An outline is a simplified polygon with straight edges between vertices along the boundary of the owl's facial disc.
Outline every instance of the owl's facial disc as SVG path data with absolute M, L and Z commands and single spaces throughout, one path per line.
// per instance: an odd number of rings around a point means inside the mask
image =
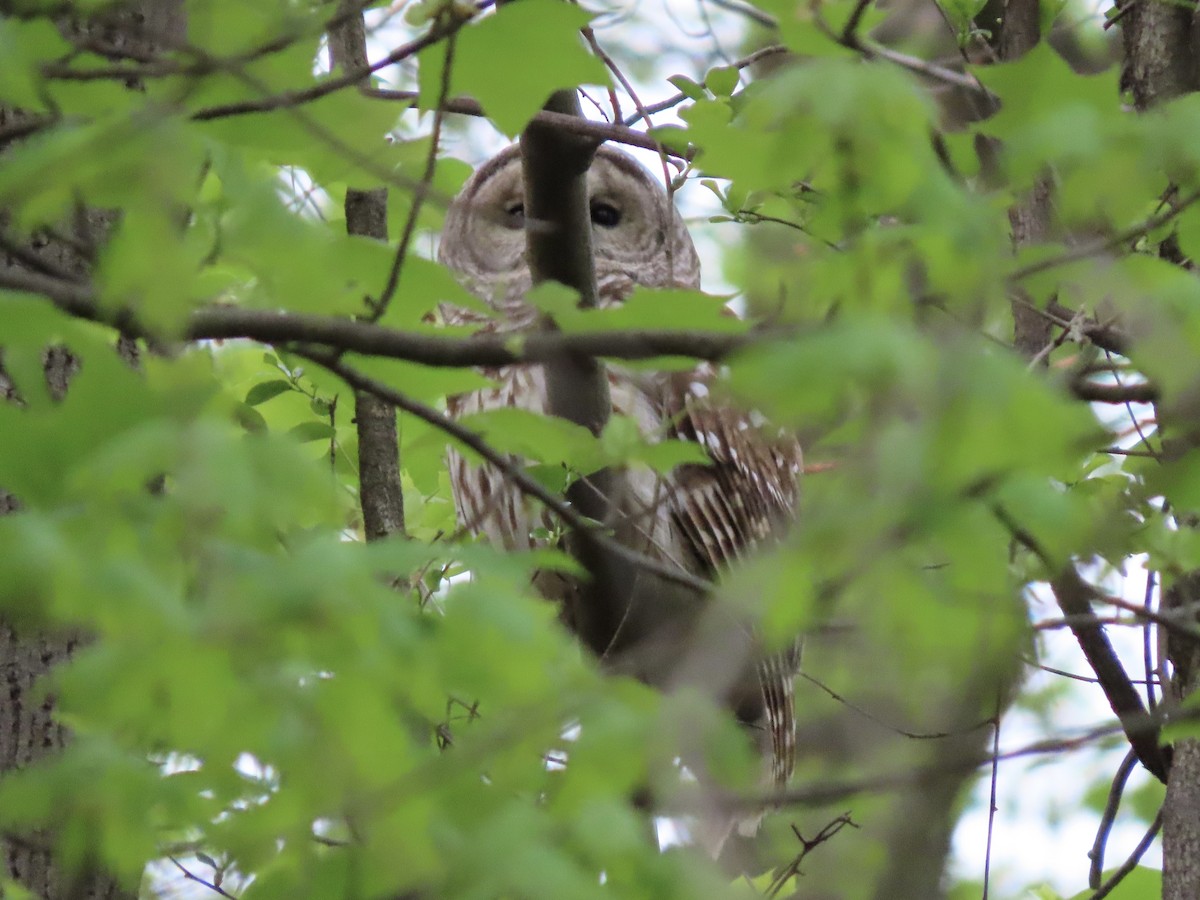
M 683 223 L 656 179 L 631 157 L 618 150 L 601 147 L 588 174 L 589 213 L 592 226 L 592 244 L 598 281 L 618 275 L 626 281 L 648 285 L 698 284 L 698 261 Z M 529 277 L 524 230 L 527 222 L 521 159 L 516 146 L 495 157 L 475 174 L 451 209 L 438 258 L 468 277 L 480 288 L 489 283 L 505 294 L 528 289 Z

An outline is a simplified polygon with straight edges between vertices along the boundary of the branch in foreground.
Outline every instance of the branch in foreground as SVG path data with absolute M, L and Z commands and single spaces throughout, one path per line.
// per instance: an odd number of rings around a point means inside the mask
M 755 334 L 734 334 L 679 330 L 641 331 L 602 331 L 578 333 L 540 332 L 519 336 L 484 334 L 463 338 L 408 332 L 341 318 L 277 313 L 228 307 L 200 311 L 193 315 L 185 332 L 186 339 L 220 339 L 247 338 L 270 343 L 296 342 L 322 344 L 366 355 L 395 358 L 441 368 L 494 367 L 517 364 L 542 364 L 565 353 L 628 360 L 646 360 L 669 355 L 720 362 L 736 351 L 772 339 L 784 338 L 787 332 L 763 332 Z
M 996 763 L 1031 757 L 1072 752 L 1124 731 L 1127 723 L 1099 725 L 1077 736 L 1045 739 L 1001 753 L 976 753 L 902 771 L 841 781 L 822 780 L 818 783 L 764 793 L 727 793 L 721 797 L 721 803 L 731 809 L 752 810 L 774 806 L 815 807 L 847 800 L 862 794 L 898 790 L 935 778 L 954 776 Z M 1137 734 L 1156 734 L 1160 726 L 1160 717 L 1148 715 L 1140 720 L 1130 720 L 1128 726 Z M 695 811 L 685 803 L 666 811 L 671 814 L 684 814 Z M 1173 721 L 1197 721 L 1197 712 L 1189 711 L 1186 715 L 1174 717 Z
M 1067 616 L 1092 617 L 1091 624 L 1072 623 L 1071 630 L 1096 675 L 1112 709 L 1122 723 L 1131 746 L 1144 767 L 1165 784 L 1169 768 L 1168 752 L 1160 747 L 1158 729 L 1148 732 L 1125 727 L 1130 720 L 1143 721 L 1148 715 L 1140 697 L 1120 662 L 1102 626 L 1095 623 L 1090 601 L 1093 590 L 1078 574 L 1072 565 L 1067 565 L 1050 583 L 1059 606 Z
M 644 132 L 633 129 L 626 124 L 608 123 L 543 109 L 534 116 L 530 124 L 546 126 L 598 142 L 608 141 L 660 153 L 679 159 L 688 159 L 691 154 L 677 151 L 663 145 Z M 450 98 L 440 107 L 443 112 L 480 117 L 487 115 L 478 102 L 469 98 Z M 400 90 L 370 88 L 362 90 L 363 95 L 383 100 L 412 102 L 417 99 L 417 92 Z
M 1169 750 L 1160 747 L 1158 727 L 1146 728 L 1145 722 L 1152 720 L 1142 703 L 1141 698 L 1123 667 L 1091 606 L 1091 600 L 1098 592 L 1081 578 L 1073 565 L 1068 562 L 1050 581 L 1054 595 L 1085 657 L 1095 673 L 1110 706 L 1120 722 L 1128 740 L 1142 765 L 1165 784 L 1170 767 Z M 1035 539 L 1010 518 L 1002 508 L 996 507 L 995 514 L 1016 541 L 1031 551 L 1052 571 L 1057 567 Z
M 404 331 L 339 317 L 289 313 L 224 306 L 214 306 L 198 310 L 189 317 L 180 337 L 185 340 L 250 339 L 272 344 L 316 344 L 365 355 L 399 359 L 439 368 L 494 367 L 517 364 L 539 364 L 566 353 L 627 360 L 646 360 L 669 355 L 719 362 L 738 351 L 760 343 L 787 338 L 795 332 L 779 330 L 732 334 L 685 330 L 601 331 L 578 333 L 545 332 L 503 336 L 483 334 L 462 338 Z M 131 336 L 153 339 L 157 336 L 128 311 L 98 310 L 91 287 L 30 271 L 0 269 L 0 288 L 44 296 L 62 311 L 78 318 L 105 324 Z
M 1159 389 L 1153 383 L 1147 382 L 1132 384 L 1104 384 L 1081 380 L 1076 380 L 1070 386 L 1071 393 L 1077 398 L 1085 401 L 1114 404 L 1135 403 L 1154 403 L 1160 399 Z
M 354 422 L 358 436 L 359 500 L 365 535 L 369 541 L 405 533 L 403 491 L 401 478 L 397 418 L 393 407 L 368 392 L 355 392 Z M 372 238 L 387 243 L 387 188 L 361 190 L 348 186 L 344 203 L 347 232 Z M 328 29 L 328 41 L 334 66 L 351 71 L 367 66 L 366 24 L 360 8 L 354 6 L 344 20 Z
M 288 343 L 317 344 L 366 355 L 399 359 L 439 368 L 496 367 L 518 364 L 543 364 L 566 353 L 633 361 L 675 356 L 718 362 L 757 344 L 794 337 L 797 330 L 781 328 L 735 333 L 677 330 L 597 331 L 580 333 L 534 332 L 518 336 L 483 334 L 463 338 L 399 330 L 341 317 L 259 310 L 230 306 L 212 306 L 192 312 L 180 336 L 186 340 L 225 339 L 251 339 L 273 344 Z M 130 336 L 156 338 L 128 311 L 110 312 L 96 308 L 94 291 L 86 285 L 27 270 L 11 269 L 0 271 L 0 288 L 45 296 L 59 308 L 76 317 L 107 324 Z M 1151 383 L 1112 385 L 1077 380 L 1069 389 L 1080 400 L 1105 403 L 1152 402 L 1158 399 L 1158 387 Z M 1097 326 L 1097 339 L 1126 348 L 1124 338 L 1110 326 Z
M 383 383 L 364 375 L 340 361 L 337 355 L 315 351 L 298 351 L 299 355 L 327 369 L 356 390 L 365 391 L 421 419 L 472 450 L 497 469 L 524 494 L 541 502 L 577 533 L 623 561 L 644 571 L 701 592 L 711 592 L 713 584 L 681 569 L 665 565 L 613 541 L 604 534 L 602 525 L 582 516 L 571 506 L 542 486 L 511 459 L 493 449 L 479 434 L 454 421 L 439 411 L 407 396 Z
M 1019 267 L 1009 274 L 1008 280 L 1013 283 L 1054 268 L 1096 257 L 1102 256 L 1136 242 L 1158 228 L 1170 222 L 1191 206 L 1200 200 L 1200 189 L 1190 193 L 1164 211 L 1145 220 L 1111 237 L 1072 247 L 1059 254 Z
M 358 84 L 375 72 L 409 58 L 421 51 L 454 33 L 470 21 L 471 16 L 454 19 L 440 19 L 426 34 L 394 50 L 375 62 L 364 66 L 358 66 L 337 77 L 330 78 L 303 89 L 267 95 L 257 100 L 243 101 L 203 108 L 192 113 L 191 118 L 197 122 L 295 107 L 314 101 L 335 92 Z

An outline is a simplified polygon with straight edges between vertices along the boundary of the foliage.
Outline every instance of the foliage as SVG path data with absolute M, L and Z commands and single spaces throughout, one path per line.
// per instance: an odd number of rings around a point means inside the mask
M 659 854 L 631 797 L 648 787 L 678 810 L 693 797 L 675 767 L 682 735 L 696 734 L 735 790 L 754 790 L 741 735 L 704 697 L 689 703 L 598 672 L 529 586 L 533 572 L 575 565 L 558 551 L 513 555 L 458 539 L 443 457 L 452 438 L 412 414 L 399 414 L 407 536 L 362 542 L 353 391 L 287 342 L 183 342 L 195 310 L 225 307 L 366 318 L 392 267 L 393 247 L 347 234 L 341 208 L 348 186 L 389 185 L 393 238 L 413 215 L 418 236 L 433 233 L 467 166 L 440 164 L 422 205 L 411 202 L 431 151 L 427 112 L 416 126 L 406 104 L 360 93 L 312 69 L 336 4 L 189 0 L 189 41 L 155 68 L 75 46 L 50 23 L 58 5 L 30 0 L 0 22 L 0 102 L 40 125 L 4 150 L 0 181 L 6 245 L 21 245 L 68 220 L 80 204 L 121 210 L 94 263 L 94 305 L 83 316 L 61 271 L 41 295 L 0 279 L 3 366 L 21 401 L 0 406 L 0 483 L 22 506 L 0 521 L 0 607 L 18 628 L 82 633 L 86 644 L 43 684 L 74 736 L 64 754 L 0 779 L 0 830 L 51 829 L 64 866 L 98 864 L 135 884 L 150 861 L 172 854 L 250 898 L 363 896 L 681 897 L 756 896 L 764 884 L 736 883 L 682 847 Z M 1154 423 L 1099 417 L 1079 398 L 1152 380 L 1163 424 L 1190 435 L 1200 358 L 1200 282 L 1156 253 L 1169 234 L 1188 256 L 1197 248 L 1200 103 L 1187 96 L 1138 117 L 1122 111 L 1116 70 L 1081 76 L 1046 44 L 1017 61 L 970 69 L 996 100 L 995 114 L 964 123 L 937 105 L 917 78 L 887 59 L 867 59 L 839 40 L 854 4 L 760 2 L 779 21 L 778 40 L 804 60 L 759 73 L 716 65 L 678 76 L 680 122 L 650 129 L 668 148 L 695 150 L 678 179 L 685 199 L 703 184 L 720 199 L 725 270 L 769 335 L 726 359 L 730 395 L 804 436 L 808 464 L 801 527 L 779 548 L 728 576 L 719 593 L 777 644 L 812 631 L 807 671 L 899 730 L 962 731 L 1016 693 L 1029 643 L 1027 592 L 1076 562 L 1092 574 L 1143 554 L 1169 580 L 1198 566 L 1198 545 L 1169 512 L 1194 512 L 1200 473 L 1193 451 L 1161 463 Z M 437 105 L 448 60 L 451 95 L 472 94 L 504 135 L 515 136 L 555 88 L 611 80 L 576 35 L 588 14 L 552 0 L 522 0 L 485 15 L 459 3 L 424 3 L 405 34 L 443 31 L 399 77 L 425 110 Z M 869 780 L 929 764 L 925 745 L 876 728 L 801 688 L 802 734 L 815 735 L 796 784 L 849 783 L 857 825 L 811 853 L 803 868 L 838 885 L 841 897 L 868 896 L 885 868 L 889 828 L 906 814 Z M 668 467 L 694 458 L 686 447 L 649 445 L 618 420 L 599 438 L 561 422 L 492 413 L 466 424 L 553 487 L 604 464 Z M 718 335 L 756 334 L 720 313 L 723 302 L 687 292 L 643 293 L 618 310 L 560 315 L 565 331 L 686 329 Z M 426 335 L 439 302 L 470 302 L 414 239 L 380 325 Z M 355 367 L 426 405 L 483 383 L 478 372 L 349 354 Z M 1008 211 L 1048 176 L 1056 196 L 1049 238 L 1012 252 Z M 809 834 L 831 817 L 817 802 L 770 819 L 761 861 L 784 864 L 798 849 L 788 823 Z M 1055 320 L 1035 366 L 1011 348 L 1013 295 Z M 1121 358 L 1090 344 L 1071 311 L 1137 325 Z M 52 400 L 42 377 L 44 348 L 62 344 L 82 361 L 65 400 Z M 134 372 L 112 350 L 117 313 L 133 316 L 149 350 Z M 314 199 L 298 205 L 280 181 L 281 166 L 301 174 Z M 1154 873 L 1142 869 L 1113 897 L 1151 896 Z M 976 3 L 949 5 L 958 30 L 969 30 Z M 1112 445 L 1150 454 L 1122 464 Z

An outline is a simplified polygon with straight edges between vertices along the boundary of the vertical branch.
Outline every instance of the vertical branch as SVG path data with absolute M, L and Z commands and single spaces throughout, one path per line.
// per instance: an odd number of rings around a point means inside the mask
M 1163 867 L 1163 900 L 1191 900 L 1200 895 L 1200 741 L 1195 738 L 1181 738 L 1172 745 L 1172 759 L 1162 813 Z M 1174 669 L 1169 695 L 1164 694 L 1164 702 L 1181 702 L 1200 688 L 1200 649 L 1193 640 L 1168 632 L 1166 639 L 1167 654 Z M 1161 594 L 1164 611 L 1191 609 L 1193 618 L 1200 595 L 1200 572 L 1194 571 L 1179 579 Z
M 534 283 L 554 280 L 578 291 L 582 308 L 594 308 L 599 300 L 594 266 L 587 175 L 598 145 L 591 139 L 531 122 L 521 137 L 525 198 L 527 254 Z M 578 636 L 602 658 L 611 648 L 622 622 L 627 621 L 638 574 L 583 533 L 577 533 L 569 545 L 591 577 L 569 598 L 568 616 Z M 599 433 L 607 422 L 611 407 L 607 378 L 603 364 L 593 357 L 564 353 L 545 364 L 549 412 Z M 613 499 L 621 494 L 621 474 L 605 469 L 575 483 L 568 490 L 567 498 L 583 516 L 600 521 L 613 520 Z M 576 116 L 582 115 L 575 90 L 561 90 L 549 97 L 545 110 Z
M 394 534 L 403 534 L 405 529 L 402 486 L 400 476 L 397 417 L 395 408 L 370 393 L 355 391 L 355 422 L 357 431 L 360 488 L 359 497 L 367 540 L 376 540 Z M 348 233 L 387 241 L 387 187 L 365 190 L 348 188 L 344 205 Z M 366 30 L 363 14 L 346 15 L 337 27 L 330 32 L 329 43 L 333 65 L 344 70 L 363 69 L 367 64 Z
M 1122 83 L 1131 92 L 1139 112 L 1198 88 L 1197 62 L 1192 26 L 1195 9 L 1193 3 L 1169 3 L 1126 0 L 1120 4 L 1125 56 Z M 1175 741 L 1162 814 L 1163 866 L 1163 900 L 1190 900 L 1200 895 L 1200 742 L 1191 737 Z M 1200 669 L 1194 644 L 1167 635 L 1167 654 L 1175 671 L 1169 699 L 1180 701 L 1200 688 Z M 1194 603 L 1200 595 L 1200 572 L 1191 572 L 1162 593 L 1163 608 L 1169 609 Z M 1172 249 L 1173 239 L 1169 237 L 1160 248 L 1160 256 L 1179 261 L 1182 255 Z
M 998 43 L 998 55 L 1002 61 L 1015 60 L 1033 48 L 1040 40 L 1040 0 L 1007 0 Z M 1018 248 L 1045 240 L 1049 232 L 1051 212 L 1050 184 L 1047 176 L 1040 176 L 1030 191 L 1009 210 L 1013 244 Z M 1043 364 L 1048 363 L 1048 354 L 1041 353 L 1052 341 L 1052 324 L 1030 297 L 1019 289 L 1011 304 L 1014 323 L 1014 347 L 1027 359 L 1041 359 Z
M 1197 85 L 1196 61 L 1192 44 L 1192 23 L 1194 8 L 1193 3 L 1147 2 L 1140 0 L 1124 0 L 1119 6 L 1122 11 L 1122 30 L 1125 55 L 1122 84 L 1132 92 L 1136 109 L 1141 111 L 1195 89 Z
M 594 266 L 587 174 L 598 145 L 593 140 L 531 122 L 520 138 L 525 188 L 526 235 L 528 259 L 534 283 L 555 281 L 577 290 L 583 309 L 597 306 L 597 287 Z M 554 360 L 546 365 L 551 412 L 598 433 L 606 424 L 610 407 L 607 384 L 601 364 L 593 358 L 573 355 Z M 574 89 L 555 92 L 544 106 L 549 111 L 578 116 L 583 115 Z
M 63 750 L 71 733 L 56 719 L 54 701 L 40 690 L 43 679 L 59 666 L 69 662 L 80 643 L 79 635 L 19 632 L 5 622 L 0 622 L 0 681 L 0 774 L 22 769 Z M 29 839 L 13 832 L 0 837 L 3 874 L 39 897 L 84 897 L 100 900 L 133 900 L 138 893 L 98 869 L 94 859 L 79 860 L 74 871 L 66 872 L 53 851 L 53 836 L 43 833 Z M 186 32 L 186 17 L 182 0 L 146 0 L 122 4 L 105 12 L 102 26 L 91 20 L 72 21 L 66 28 L 81 35 L 105 28 L 130 59 L 146 59 L 182 42 Z M 35 244 L 24 248 L 23 260 L 0 254 L 0 269 L 37 262 L 86 282 L 90 277 L 96 252 L 110 233 L 119 211 L 80 207 L 59 232 L 40 237 Z M 52 397 L 62 399 L 81 363 L 66 347 L 50 347 L 44 356 L 44 375 Z M 0 488 L 0 515 L 20 513 L 20 501 Z M 0 106 L 0 126 L 19 124 L 26 115 L 19 110 Z M 17 399 L 14 386 L 0 374 L 0 403 Z M 117 348 L 128 362 L 136 361 L 136 345 L 123 339 Z

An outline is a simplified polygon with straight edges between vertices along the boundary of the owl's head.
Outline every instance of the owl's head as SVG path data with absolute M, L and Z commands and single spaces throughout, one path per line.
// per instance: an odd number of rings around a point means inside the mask
M 597 280 L 602 299 L 637 285 L 699 287 L 699 262 L 686 227 L 658 181 L 630 155 L 606 145 L 597 152 L 588 174 L 588 182 Z M 524 292 L 529 285 L 524 226 L 524 187 L 519 145 L 512 145 L 477 169 L 451 204 L 443 230 L 438 259 L 480 287 L 503 284 Z

